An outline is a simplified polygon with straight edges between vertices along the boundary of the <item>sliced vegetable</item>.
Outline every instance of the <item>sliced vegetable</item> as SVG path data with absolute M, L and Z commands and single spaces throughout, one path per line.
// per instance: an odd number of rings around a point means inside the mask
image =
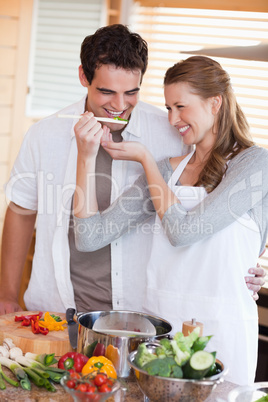
M 184 378 L 195 379 L 200 379 L 204 377 L 209 371 L 214 364 L 215 362 L 216 352 L 211 353 L 201 350 L 203 351 L 198 351 L 193 354 L 189 360 L 185 365 L 183 369 L 184 377 Z
M 43 327 L 48 329 L 50 331 L 56 330 L 55 331 L 63 330 L 67 327 L 64 327 L 64 324 L 68 324 L 66 320 L 58 320 L 59 316 L 57 316 L 57 321 L 53 316 L 48 313 L 50 312 L 46 312 L 44 316 L 44 319 L 39 321 L 39 327 Z
M 38 334 L 40 333 L 44 335 L 47 335 L 49 331 L 49 329 L 41 326 L 39 325 L 39 321 L 37 321 L 31 320 L 31 325 L 32 331 L 34 334 Z
M 38 312 L 40 313 L 27 315 L 15 316 L 15 320 L 16 322 L 19 321 L 27 321 L 34 320 L 34 321 L 38 320 L 42 317 L 43 313 L 44 312 Z M 30 324 L 31 323 L 27 324 L 30 325 Z

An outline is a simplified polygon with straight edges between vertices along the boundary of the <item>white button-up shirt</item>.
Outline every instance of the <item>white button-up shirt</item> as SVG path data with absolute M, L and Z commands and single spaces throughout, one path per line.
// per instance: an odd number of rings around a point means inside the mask
M 43 310 L 63 312 L 69 307 L 75 307 L 73 287 L 70 278 L 69 250 L 68 235 L 71 201 L 75 189 L 77 149 L 73 126 L 77 120 L 60 119 L 55 114 L 40 121 L 31 127 L 25 137 L 8 182 L 5 188 L 7 198 L 22 207 L 37 211 L 36 240 L 31 277 L 24 298 L 28 310 Z M 152 232 L 150 224 L 153 218 L 111 244 L 111 268 L 113 308 L 140 311 L 145 290 L 146 270 L 151 248 Z M 127 141 L 138 141 L 146 145 L 157 160 L 170 156 L 180 155 L 189 151 L 183 145 L 177 130 L 170 126 L 165 112 L 146 103 L 139 102 L 132 112 L 130 121 L 122 133 L 123 139 Z M 143 171 L 142 166 L 136 162 L 126 161 L 112 161 L 112 186 L 111 201 L 115 200 Z M 79 115 L 85 111 L 85 97 L 81 101 L 64 109 L 59 113 Z

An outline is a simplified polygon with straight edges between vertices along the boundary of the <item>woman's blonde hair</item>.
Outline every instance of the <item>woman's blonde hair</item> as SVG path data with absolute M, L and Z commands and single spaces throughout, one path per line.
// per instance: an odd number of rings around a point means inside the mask
M 250 135 L 249 125 L 243 112 L 238 104 L 232 88 L 229 76 L 219 63 L 209 57 L 201 56 L 193 56 L 176 64 L 168 69 L 164 78 L 164 86 L 181 82 L 188 83 L 195 94 L 205 99 L 221 95 L 222 99 L 222 103 L 217 116 L 216 126 L 217 136 L 216 140 L 206 164 L 200 174 L 196 186 L 204 186 L 208 192 L 213 191 L 221 181 L 224 174 L 227 168 L 226 162 L 234 157 L 242 150 L 254 145 Z

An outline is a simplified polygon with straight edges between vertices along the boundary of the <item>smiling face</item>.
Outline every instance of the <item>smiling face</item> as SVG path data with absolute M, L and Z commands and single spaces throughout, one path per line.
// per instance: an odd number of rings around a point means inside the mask
M 221 97 L 214 97 L 205 100 L 198 95 L 194 93 L 189 84 L 185 82 L 177 82 L 179 83 L 170 84 L 165 86 L 164 91 L 169 121 L 171 125 L 178 129 L 179 132 L 183 139 L 183 141 L 186 145 L 201 144 L 210 148 L 214 143 L 216 139 L 216 133 L 213 134 L 213 128 L 215 120 L 215 116 L 220 106 Z
M 128 120 L 134 107 L 135 107 L 138 102 L 141 78 L 141 71 L 139 70 L 132 71 L 114 67 L 113 65 L 102 65 L 100 68 L 96 69 L 91 85 L 89 85 L 86 79 L 81 66 L 79 69 L 79 76 L 81 84 L 88 89 L 87 110 L 92 112 L 97 117 L 106 117 L 110 118 L 119 117 Z M 109 127 L 111 131 L 115 131 L 121 129 L 121 125 L 110 123 L 104 123 Z

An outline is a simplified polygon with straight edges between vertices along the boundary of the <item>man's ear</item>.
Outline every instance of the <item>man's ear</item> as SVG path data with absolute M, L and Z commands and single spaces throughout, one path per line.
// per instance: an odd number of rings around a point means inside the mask
M 222 97 L 223 96 L 219 95 L 212 98 L 212 111 L 215 116 L 219 111 L 222 104 Z
M 85 74 L 83 70 L 82 65 L 80 65 L 79 68 L 79 79 L 82 86 L 87 87 L 89 86 L 89 84 L 86 78 Z

